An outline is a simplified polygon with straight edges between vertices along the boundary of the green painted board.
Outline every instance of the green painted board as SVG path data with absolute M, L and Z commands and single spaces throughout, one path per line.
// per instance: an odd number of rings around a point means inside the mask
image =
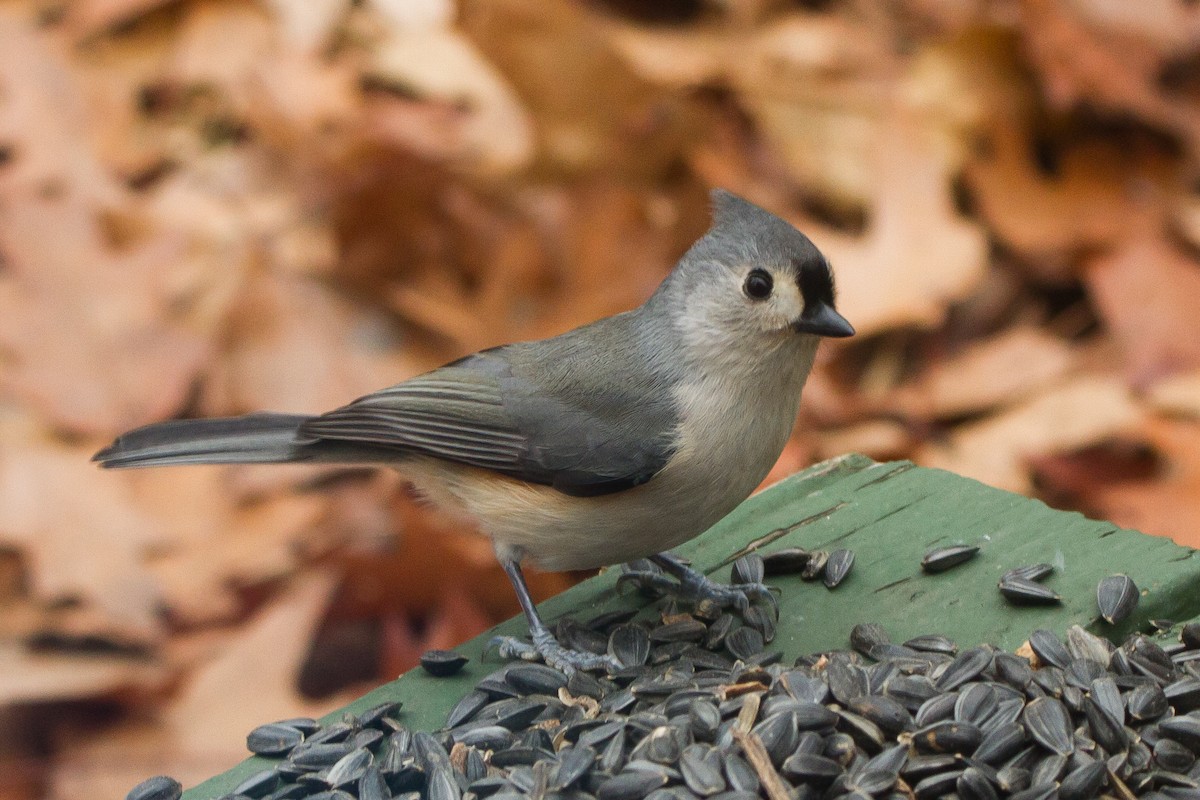
M 1077 514 L 1052 510 L 1043 504 L 943 471 L 917 467 L 907 462 L 879 463 L 855 454 L 819 464 L 756 495 L 712 529 L 677 551 L 702 570 L 728 580 L 728 564 L 741 552 L 795 546 L 816 549 L 850 548 L 857 554 L 853 572 L 835 591 L 794 577 L 773 578 L 770 582 L 781 590 L 781 615 L 774 646 L 788 657 L 846 646 L 850 629 L 859 621 L 881 622 L 898 642 L 922 633 L 945 633 L 966 647 L 986 641 L 1009 650 L 1017 648 L 1034 628 L 1048 628 L 1061 634 L 1076 623 L 1118 639 L 1154 619 L 1188 620 L 1200 615 L 1200 556 L 1193 550 Z M 344 709 L 356 712 L 388 700 L 403 700 L 403 719 L 413 730 L 440 728 L 448 709 L 477 681 L 500 665 L 495 657 L 480 658 L 487 641 L 497 633 L 523 634 L 526 624 L 518 617 L 457 648 L 472 661 L 458 677 L 434 679 L 417 669 L 365 695 Z M 633 591 L 616 591 L 617 570 L 610 570 L 542 604 L 541 609 L 548 622 L 567 613 L 585 619 L 607 609 L 645 607 L 646 601 Z M 1046 583 L 1064 598 L 1059 607 L 1012 607 L 995 588 L 1000 575 L 1011 567 L 1045 561 L 1057 567 Z M 1101 576 L 1116 572 L 1130 574 L 1144 595 L 1134 616 L 1114 629 L 1096 618 L 1095 587 Z M 939 575 L 921 573 L 920 560 L 930 548 L 960 543 L 981 545 L 976 559 Z M 251 759 L 187 792 L 185 800 L 209 800 L 227 793 L 248 775 L 274 762 Z

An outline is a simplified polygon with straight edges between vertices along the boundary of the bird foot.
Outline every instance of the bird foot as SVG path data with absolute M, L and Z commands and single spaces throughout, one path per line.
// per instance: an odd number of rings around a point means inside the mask
M 618 579 L 618 583 L 629 581 L 640 588 L 664 594 L 673 594 L 681 598 L 695 602 L 708 601 L 722 608 L 735 607 L 741 612 L 746 611 L 754 601 L 766 601 L 778 617 L 778 600 L 766 584 L 759 582 L 725 584 L 714 581 L 698 571 L 672 558 L 670 565 L 675 578 L 670 577 L 655 563 L 644 559 L 624 565 L 622 574 Z
M 495 648 L 501 657 L 507 659 L 517 658 L 528 661 L 535 661 L 539 660 L 569 676 L 577 670 L 589 672 L 601 670 L 610 674 L 620 669 L 622 665 L 613 657 L 567 648 L 561 645 L 548 630 L 539 630 L 532 633 L 532 643 L 513 636 L 496 636 L 489 642 L 489 649 Z

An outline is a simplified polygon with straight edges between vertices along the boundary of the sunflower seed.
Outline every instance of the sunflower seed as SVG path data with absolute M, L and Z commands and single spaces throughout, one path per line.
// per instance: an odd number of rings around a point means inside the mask
M 800 574 L 803 580 L 814 580 L 823 576 L 829 556 L 828 551 L 814 551 L 809 554 L 808 562 L 805 565 Z
M 1052 565 L 1044 563 L 1028 565 L 1016 567 L 1005 572 L 1001 578 L 1002 581 L 1018 580 L 1037 582 L 1042 580 L 1050 575 L 1055 571 Z
M 826 587 L 832 589 L 840 585 L 851 571 L 855 558 L 854 552 L 847 549 L 836 549 L 829 553 L 824 571 L 823 580 Z
M 280 756 L 285 755 L 304 740 L 304 734 L 298 729 L 288 725 L 277 723 L 271 723 L 254 728 L 247 736 L 247 749 L 253 753 L 266 756 Z
M 1045 748 L 1061 755 L 1069 755 L 1074 749 L 1072 732 L 1073 728 L 1066 708 L 1058 699 L 1051 697 L 1041 697 L 1028 702 L 1022 714 L 1022 720 L 1031 737 Z
M 973 679 L 989 667 L 992 661 L 992 651 L 982 647 L 977 647 L 962 652 L 951 661 L 935 682 L 936 688 L 942 691 L 950 691 Z
M 564 688 L 567 684 L 567 677 L 563 672 L 542 664 L 516 664 L 507 671 L 504 678 L 505 682 L 514 689 L 519 696 L 542 694 L 543 695 L 556 695 L 559 688 Z
M 992 783 L 982 770 L 973 766 L 966 769 L 958 776 L 955 787 L 958 795 L 962 800 L 998 800 L 998 794 Z
M 454 651 L 442 650 L 427 650 L 420 656 L 420 664 L 427 673 L 435 677 L 447 677 L 457 674 L 469 660 Z
M 871 649 L 877 645 L 890 644 L 891 640 L 886 630 L 877 623 L 859 623 L 852 628 L 849 635 L 850 644 L 856 651 L 864 655 L 868 655 Z
M 952 753 L 970 756 L 982 741 L 983 735 L 979 728 L 969 723 L 944 721 L 936 723 L 916 731 L 912 734 L 914 747 L 919 751 L 929 753 Z
M 697 642 L 703 639 L 708 630 L 708 626 L 693 616 L 674 620 L 670 623 L 659 626 L 650 632 L 650 641 L 655 642 Z M 754 609 L 760 609 L 756 605 Z
M 936 653 L 953 656 L 958 652 L 957 644 L 945 636 L 937 635 L 921 635 L 908 640 L 902 644 L 908 648 L 921 652 Z
M 763 555 L 764 575 L 770 577 L 779 575 L 794 574 L 802 571 L 810 559 L 810 553 L 802 548 L 794 547 L 777 550 Z
M 1020 605 L 1040 605 L 1061 603 L 1061 597 L 1051 589 L 1034 582 L 1018 578 L 999 581 L 998 586 L 1001 594 L 1012 603 Z
M 1139 721 L 1148 721 L 1156 719 L 1169 711 L 1169 702 L 1162 688 L 1153 683 L 1138 685 L 1129 694 L 1127 700 L 1127 707 L 1131 717 Z
M 947 547 L 936 548 L 926 553 L 921 562 L 922 569 L 928 573 L 939 573 L 950 569 L 972 559 L 979 551 L 979 546 L 956 545 Z
M 842 765 L 830 758 L 820 755 L 808 753 L 796 753 L 786 759 L 783 763 L 781 769 L 785 775 L 819 785 L 828 785 L 844 771 Z
M 687 787 L 698 795 L 705 797 L 725 790 L 727 784 L 722 774 L 720 753 L 711 747 L 703 744 L 692 744 L 684 749 L 680 758 L 680 770 Z
M 761 583 L 765 575 L 764 559 L 756 553 L 751 553 L 736 560 L 732 565 L 730 582 L 734 584 L 756 584 Z
M 973 758 L 978 761 L 993 766 L 998 766 L 1021 749 L 1026 741 L 1026 730 L 1020 723 L 1013 722 L 996 726 L 986 733 L 973 754 Z
M 740 660 L 746 661 L 762 651 L 765 645 L 764 638 L 760 632 L 750 627 L 741 627 L 726 636 L 724 643 L 725 648 L 731 655 Z
M 1044 629 L 1039 629 L 1031 633 L 1028 640 L 1030 646 L 1033 651 L 1042 662 L 1065 669 L 1071 660 L 1071 656 L 1061 641 L 1054 633 Z
M 1200 718 L 1188 715 L 1163 720 L 1157 723 L 1159 731 L 1166 737 L 1174 740 L 1194 751 L 1200 750 Z
M 647 771 L 630 770 L 622 772 L 605 780 L 598 786 L 596 794 L 599 800 L 641 800 L 653 790 L 665 785 L 669 779 L 665 774 Z
M 372 753 L 365 748 L 357 748 L 344 756 L 329 769 L 327 776 L 327 781 L 331 787 L 338 788 L 357 782 L 371 765 L 374 759 Z
M 1102 578 L 1097 587 L 1097 603 L 1101 617 L 1110 624 L 1116 624 L 1126 619 L 1136 607 L 1140 598 L 1138 588 L 1127 575 L 1119 574 Z
M 156 776 L 143 781 L 133 787 L 126 796 L 126 800 L 178 800 L 182 795 L 182 785 L 176 780 L 168 776 Z
M 638 667 L 646 664 L 650 653 L 650 641 L 649 636 L 645 628 L 639 625 L 626 623 L 619 625 L 613 629 L 610 635 L 607 652 L 626 667 Z
M 267 769 L 252 774 L 235 787 L 232 794 L 253 798 L 261 798 L 270 793 L 279 785 L 279 775 L 274 769 Z

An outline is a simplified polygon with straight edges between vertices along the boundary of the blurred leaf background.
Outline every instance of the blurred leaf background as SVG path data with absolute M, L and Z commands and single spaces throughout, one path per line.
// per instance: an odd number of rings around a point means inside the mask
M 166 418 L 273 410 L 319 412 L 487 345 L 552 334 L 641 302 L 708 222 L 707 189 L 722 185 L 790 219 L 830 255 L 840 284 L 839 306 L 860 331 L 853 341 L 827 343 L 806 392 L 801 424 L 771 480 L 843 451 L 917 460 L 1191 545 L 1200 542 L 1200 12 L 1186 0 L 898 0 L 257 0 L 0 0 L 0 798 L 120 796 L 142 777 L 167 772 L 191 784 L 239 760 L 245 731 L 268 719 L 322 712 L 411 666 L 422 649 L 451 645 L 518 611 L 485 541 L 417 504 L 394 474 L 307 468 L 206 468 L 102 474 L 87 459 L 122 429 Z M 548 596 L 579 576 L 539 575 L 535 591 Z

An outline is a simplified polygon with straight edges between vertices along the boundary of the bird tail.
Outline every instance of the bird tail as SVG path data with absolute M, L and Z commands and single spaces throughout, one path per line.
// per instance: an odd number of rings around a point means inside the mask
M 121 435 L 109 446 L 96 453 L 92 460 L 107 468 L 125 468 L 193 464 L 278 463 L 311 460 L 316 454 L 296 439 L 300 425 L 312 417 L 274 413 L 258 413 L 228 418 L 172 421 L 148 425 Z

